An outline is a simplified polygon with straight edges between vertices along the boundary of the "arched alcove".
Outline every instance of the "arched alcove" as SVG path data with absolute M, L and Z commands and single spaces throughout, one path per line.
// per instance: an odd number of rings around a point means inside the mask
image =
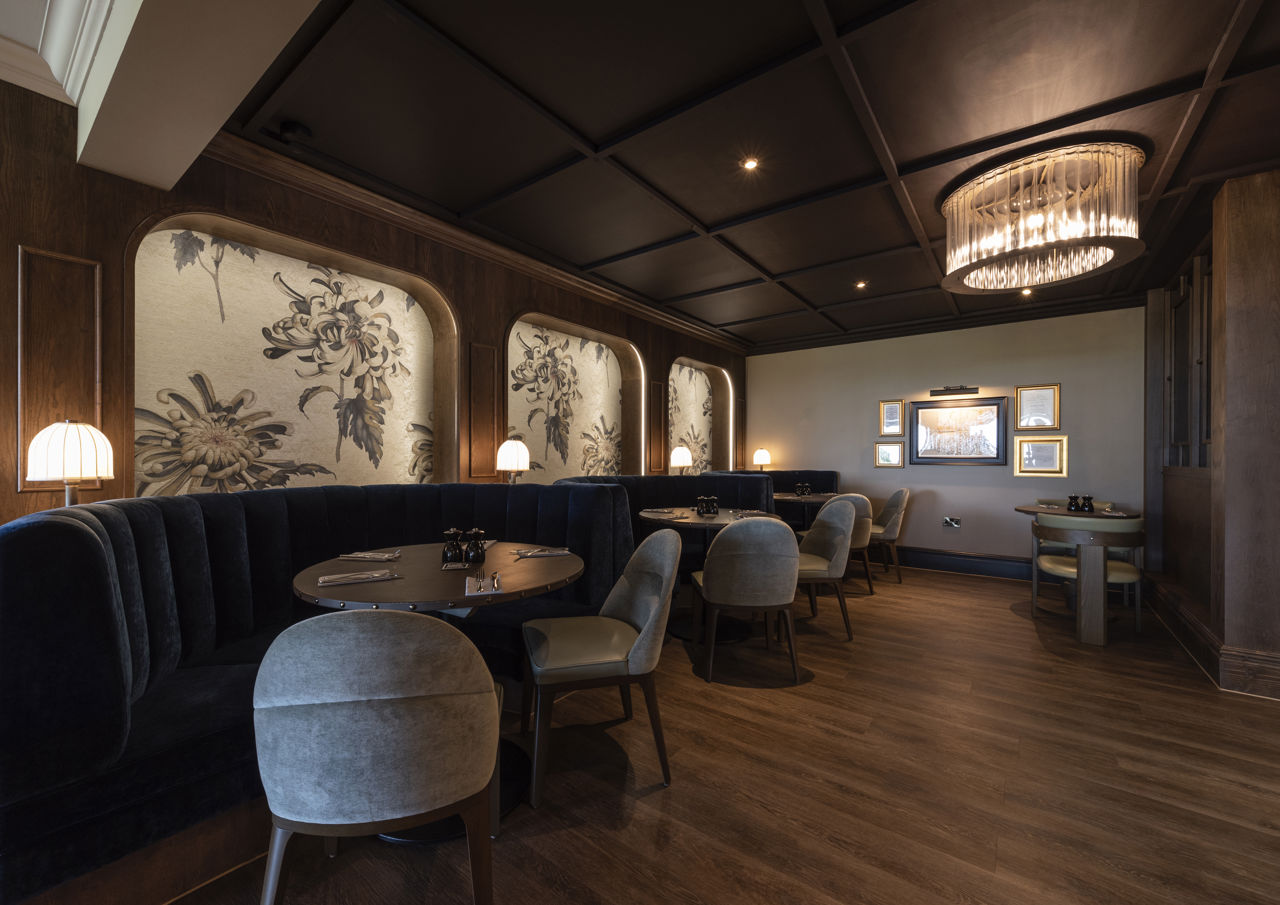
M 438 290 L 423 278 L 217 215 L 190 213 L 166 217 L 136 236 L 131 256 L 135 421 L 134 489 L 139 495 L 231 490 L 324 483 L 405 483 L 457 480 L 457 326 L 452 310 Z
M 735 430 L 734 415 L 736 403 L 732 380 L 726 369 L 683 356 L 673 360 L 667 376 L 667 419 L 666 458 L 675 446 L 684 445 L 690 448 L 694 462 L 693 472 L 734 468 Z
M 625 339 L 535 312 L 524 312 L 511 322 L 507 332 L 506 391 L 504 395 L 508 437 L 519 436 L 530 447 L 532 468 L 526 480 L 548 482 L 564 476 L 584 474 L 642 474 L 645 430 L 645 379 L 643 363 L 637 348 Z

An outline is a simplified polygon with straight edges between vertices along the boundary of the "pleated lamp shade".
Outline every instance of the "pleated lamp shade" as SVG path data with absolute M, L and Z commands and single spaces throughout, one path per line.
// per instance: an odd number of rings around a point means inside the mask
M 103 478 L 114 478 L 112 446 L 106 436 L 92 425 L 68 420 L 50 425 L 36 434 L 27 448 L 27 481 L 63 481 L 67 486 L 67 505 L 75 501 L 72 485 L 82 481 Z

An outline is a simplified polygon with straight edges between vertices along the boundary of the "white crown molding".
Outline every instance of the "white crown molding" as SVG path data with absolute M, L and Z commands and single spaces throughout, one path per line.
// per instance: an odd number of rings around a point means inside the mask
M 48 64 L 34 48 L 28 47 L 0 34 L 0 80 L 15 84 L 64 103 L 73 103 Z
M 39 51 L 73 104 L 79 103 L 89 71 L 96 56 L 103 32 L 113 6 L 113 0 L 48 0 Z

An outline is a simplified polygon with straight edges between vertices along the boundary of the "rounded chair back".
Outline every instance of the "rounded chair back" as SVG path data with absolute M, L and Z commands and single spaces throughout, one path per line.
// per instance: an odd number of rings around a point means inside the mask
M 799 556 L 797 543 L 790 527 L 778 519 L 757 517 L 744 519 L 729 524 L 716 535 L 708 549 L 703 570 L 702 591 L 704 598 L 710 602 L 742 606 L 776 606 L 790 601 L 794 596 L 797 585 Z
M 852 502 L 844 500 L 832 500 L 821 509 L 799 547 L 799 553 L 815 555 L 827 561 L 829 575 L 842 576 L 847 566 L 851 535 L 855 525 L 856 511 Z
M 637 547 L 600 610 L 600 615 L 626 622 L 640 633 L 628 656 L 628 673 L 634 675 L 648 674 L 656 668 L 660 655 L 681 553 L 681 540 L 678 533 L 671 529 L 662 529 L 650 535 Z
M 855 511 L 855 519 L 850 539 L 850 550 L 857 551 L 865 549 L 869 544 L 873 526 L 872 505 L 870 501 L 865 495 L 854 493 L 844 493 L 831 498 L 819 511 L 818 517 L 826 507 L 837 501 L 847 501 L 853 504 Z
M 500 717 L 493 681 L 478 650 L 463 634 L 442 620 L 411 612 L 364 610 L 326 614 L 296 624 L 277 636 L 261 663 L 254 691 L 254 721 L 260 772 L 271 812 L 280 818 L 306 824 L 334 825 L 371 823 L 422 814 L 466 799 L 485 788 L 494 770 Z
M 908 502 L 910 493 L 909 489 L 903 488 L 897 490 L 890 496 L 881 512 L 873 519 L 875 524 L 883 527 L 879 540 L 888 541 L 896 541 L 900 531 L 902 519 Z

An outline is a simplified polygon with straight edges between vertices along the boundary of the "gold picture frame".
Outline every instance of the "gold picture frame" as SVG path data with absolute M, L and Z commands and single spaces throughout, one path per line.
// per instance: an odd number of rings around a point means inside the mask
M 1047 384 L 1015 387 L 1015 431 L 1026 431 L 1060 430 L 1060 384 Z
M 883 400 L 879 402 L 879 436 L 905 436 L 905 400 Z
M 874 466 L 878 468 L 904 468 L 905 445 L 904 441 L 878 442 L 874 443 Z
M 1015 438 L 1015 476 L 1026 477 L 1066 477 L 1068 473 L 1068 436 L 1020 436 Z

